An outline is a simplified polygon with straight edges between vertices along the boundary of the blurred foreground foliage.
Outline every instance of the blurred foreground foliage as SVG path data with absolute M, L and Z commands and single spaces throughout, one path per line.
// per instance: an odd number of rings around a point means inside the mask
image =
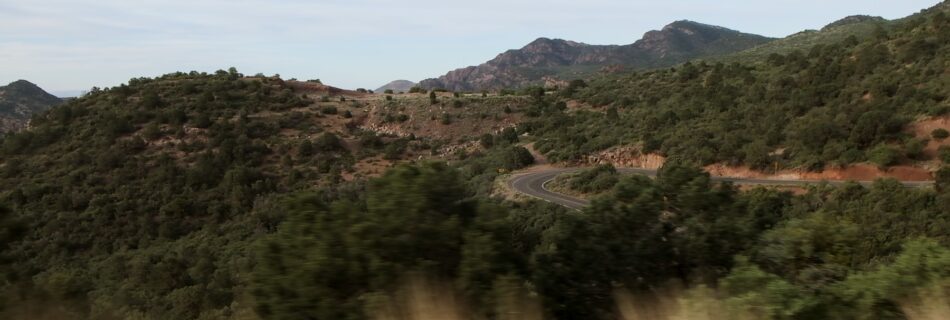
M 622 177 L 612 189 L 580 213 L 537 203 L 523 205 L 471 197 L 457 170 L 437 164 L 399 167 L 370 182 L 362 196 L 327 202 L 317 195 L 302 195 L 284 203 L 288 220 L 256 246 L 253 292 L 260 316 L 276 319 L 364 319 L 376 314 L 378 306 L 391 304 L 408 276 L 420 273 L 452 284 L 470 306 L 474 318 L 503 316 L 500 292 L 514 285 L 537 296 L 548 319 L 615 318 L 617 288 L 640 294 L 662 289 L 672 281 L 695 287 L 715 288 L 728 307 L 760 319 L 868 318 L 901 319 L 906 316 L 898 307 L 923 289 L 945 290 L 950 277 L 950 219 L 950 194 L 921 189 L 909 189 L 892 180 L 880 180 L 873 185 L 815 186 L 801 196 L 762 187 L 741 193 L 735 186 L 711 182 L 709 175 L 690 166 L 672 164 L 663 168 L 655 180 L 640 176 Z

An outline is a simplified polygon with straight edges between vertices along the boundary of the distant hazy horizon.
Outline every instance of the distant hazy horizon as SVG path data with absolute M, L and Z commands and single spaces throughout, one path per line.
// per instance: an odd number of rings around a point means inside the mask
M 346 88 L 374 88 L 396 79 L 416 81 L 439 75 L 456 68 L 479 64 L 508 49 L 519 48 L 539 37 L 559 38 L 594 44 L 630 44 L 650 30 L 658 29 L 671 22 L 686 19 L 772 37 L 782 37 L 807 29 L 816 29 L 845 16 L 863 14 L 893 19 L 903 17 L 940 3 L 935 0 L 911 0 L 883 3 L 860 1 L 776 1 L 768 2 L 731 0 L 712 3 L 697 0 L 666 2 L 633 0 L 553 1 L 486 1 L 446 4 L 435 0 L 393 2 L 381 0 L 331 1 L 180 1 L 121 1 L 11 0 L 0 4 L 0 72 L 0 85 L 20 79 L 28 80 L 57 95 L 74 95 L 95 86 L 110 87 L 126 82 L 130 78 L 193 70 L 209 72 L 234 66 L 244 74 L 280 74 L 285 78 L 320 79 L 329 84 Z

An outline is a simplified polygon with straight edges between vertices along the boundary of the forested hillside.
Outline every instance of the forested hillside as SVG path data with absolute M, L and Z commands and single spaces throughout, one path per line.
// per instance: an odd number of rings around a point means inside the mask
M 437 129 L 478 137 L 478 122 L 502 120 L 520 110 L 520 97 L 429 99 L 428 95 L 392 97 L 373 96 L 364 101 L 348 101 L 346 96 L 314 91 L 315 86 L 268 77 L 246 77 L 233 69 L 210 74 L 191 72 L 130 80 L 128 85 L 99 90 L 34 117 L 31 129 L 0 138 L 0 201 L 17 213 L 0 215 L 0 239 L 12 244 L 3 254 L 11 269 L 2 289 L 9 315 L 24 318 L 48 316 L 68 318 L 127 318 L 192 319 L 200 316 L 214 318 L 251 313 L 246 274 L 253 264 L 248 252 L 254 239 L 274 231 L 285 215 L 277 206 L 280 197 L 303 190 L 328 190 L 321 196 L 331 198 L 350 189 L 361 190 L 364 177 L 386 168 L 390 163 L 426 156 L 442 157 L 441 145 L 467 141 L 458 136 L 449 140 L 414 136 L 427 122 Z M 532 162 L 526 150 L 511 145 L 519 139 L 510 127 L 494 137 L 486 133 L 491 148 L 466 163 L 467 179 L 485 188 L 494 176 L 480 179 L 475 176 L 502 168 L 514 170 Z M 362 127 L 384 128 L 402 124 L 402 136 L 367 130 Z M 495 111 L 481 107 L 488 102 Z
M 772 54 L 787 54 L 796 50 L 807 51 L 817 45 L 828 45 L 842 42 L 853 36 L 856 40 L 864 40 L 874 36 L 878 29 L 887 29 L 900 22 L 887 20 L 880 17 L 858 16 L 850 16 L 838 20 L 827 25 L 819 30 L 807 30 L 736 53 L 705 59 L 711 61 L 736 62 L 746 62 L 766 59 Z
M 599 112 L 551 113 L 525 125 L 525 130 L 538 137 L 537 147 L 555 161 L 572 161 L 592 152 L 619 145 L 639 145 L 643 153 L 653 152 L 703 165 L 717 162 L 748 165 L 754 168 L 801 167 L 818 170 L 828 165 L 844 165 L 866 161 L 885 166 L 907 159 L 918 160 L 924 141 L 905 133 L 906 126 L 922 116 L 940 116 L 950 111 L 950 76 L 947 72 L 950 54 L 950 21 L 947 17 L 948 6 L 944 4 L 921 14 L 905 19 L 890 31 L 879 29 L 872 38 L 862 41 L 852 36 L 840 43 L 816 46 L 806 51 L 795 51 L 786 55 L 772 54 L 765 62 L 753 64 L 689 63 L 670 69 L 605 77 L 586 84 L 578 82 L 561 93 L 601 108 Z
M 742 63 L 691 62 L 669 69 L 613 75 L 552 90 L 536 87 L 480 95 L 440 91 L 375 94 L 265 76 L 247 77 L 232 69 L 211 74 L 194 72 L 133 79 L 124 85 L 94 91 L 34 116 L 29 129 L 0 138 L 0 319 L 605 319 L 943 319 L 950 314 L 950 169 L 922 151 L 927 137 L 915 136 L 906 128 L 919 119 L 950 114 L 950 6 L 946 3 L 861 37 Z M 527 142 L 553 162 L 572 162 L 598 151 L 625 145 L 667 157 L 656 177 L 618 175 L 615 168 L 605 165 L 561 178 L 561 187 L 594 197 L 582 211 L 506 194 L 506 178 L 536 161 Z M 872 184 L 810 185 L 794 192 L 716 182 L 700 166 L 712 163 L 744 165 L 763 170 L 792 167 L 813 170 L 865 162 L 880 166 L 923 161 L 934 163 L 935 187 L 907 188 L 897 180 L 881 179 Z M 933 131 L 932 139 L 948 139 L 950 133 Z
M 13 299 L 12 306 L 44 303 L 34 307 L 65 317 L 103 318 L 165 315 L 169 318 L 194 318 L 197 311 L 227 309 L 240 295 L 240 252 L 252 235 L 274 227 L 276 213 L 248 214 L 258 196 L 335 179 L 341 168 L 353 163 L 353 157 L 340 147 L 336 136 L 324 134 L 315 148 L 321 151 L 317 156 L 288 152 L 297 148 L 290 140 L 274 140 L 276 132 L 294 123 L 248 116 L 260 112 L 282 110 L 308 104 L 277 79 L 242 80 L 236 72 L 215 75 L 175 74 L 156 79 L 133 79 L 129 85 L 98 91 L 34 118 L 34 129 L 4 138 L 2 152 L 2 200 L 14 207 L 31 231 L 11 248 L 16 278 L 6 289 L 8 299 L 24 293 L 26 300 Z

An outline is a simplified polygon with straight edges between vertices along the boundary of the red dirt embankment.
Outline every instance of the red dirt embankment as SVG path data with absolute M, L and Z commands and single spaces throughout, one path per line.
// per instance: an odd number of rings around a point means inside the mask
M 803 170 L 789 169 L 770 174 L 752 170 L 745 166 L 734 167 L 717 164 L 704 167 L 706 171 L 713 175 L 717 176 L 787 180 L 841 180 L 870 181 L 880 178 L 892 178 L 902 181 L 928 181 L 933 180 L 933 175 L 926 169 L 910 166 L 895 166 L 882 170 L 873 165 L 863 164 L 852 165 L 844 168 L 827 168 L 820 172 L 811 172 Z
M 744 178 L 754 178 L 784 180 L 843 180 L 870 181 L 878 178 L 889 177 L 904 181 L 929 181 L 934 179 L 929 170 L 919 167 L 902 165 L 888 168 L 883 170 L 868 164 L 857 164 L 842 168 L 827 168 L 821 172 L 811 172 L 799 169 L 787 169 L 772 173 L 757 171 L 744 166 L 729 166 L 722 164 L 713 164 L 703 168 L 713 176 Z M 618 167 L 632 167 L 654 169 L 660 168 L 667 158 L 657 154 L 643 154 L 635 147 L 623 146 L 612 148 L 589 156 L 580 163 L 586 165 L 611 164 Z
M 944 146 L 950 146 L 950 138 L 939 140 L 934 139 L 931 135 L 934 129 L 942 129 L 950 131 L 950 116 L 928 118 L 914 122 L 909 126 L 908 131 L 916 137 L 920 139 L 929 139 L 929 143 L 924 150 L 924 155 L 930 158 L 936 157 L 939 147 Z

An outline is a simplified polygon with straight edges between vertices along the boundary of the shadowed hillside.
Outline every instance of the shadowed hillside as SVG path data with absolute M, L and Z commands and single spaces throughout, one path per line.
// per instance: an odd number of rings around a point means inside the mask
M 24 80 L 19 80 L 4 86 L 0 86 L 0 133 L 20 130 L 26 126 L 32 115 L 46 110 L 53 106 L 62 102 L 62 100 L 46 92 L 34 84 Z

